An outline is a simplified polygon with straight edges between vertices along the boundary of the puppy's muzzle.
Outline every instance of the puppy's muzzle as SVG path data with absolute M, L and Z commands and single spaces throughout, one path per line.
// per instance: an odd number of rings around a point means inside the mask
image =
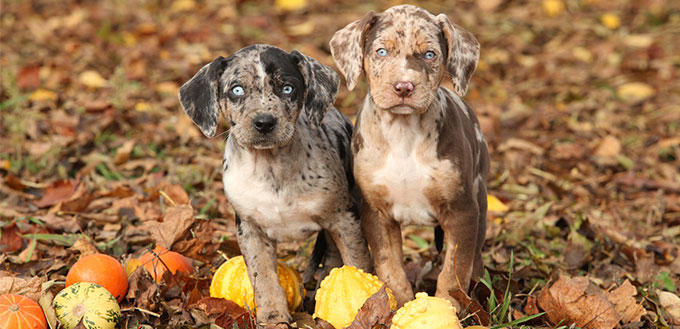
M 408 97 L 412 94 L 414 89 L 414 85 L 412 82 L 408 81 L 400 81 L 393 84 L 394 91 L 399 97 L 403 98 Z
M 253 120 L 254 127 L 258 132 L 262 134 L 266 134 L 270 132 L 274 129 L 277 124 L 277 118 L 270 114 L 257 114 Z

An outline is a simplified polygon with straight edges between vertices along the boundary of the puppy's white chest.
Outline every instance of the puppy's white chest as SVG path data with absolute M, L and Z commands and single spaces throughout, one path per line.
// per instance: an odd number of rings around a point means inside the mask
M 319 211 L 322 206 L 322 199 L 310 193 L 304 193 L 297 191 L 295 185 L 276 189 L 276 183 L 266 178 L 259 169 L 241 162 L 233 164 L 224 172 L 223 179 L 225 194 L 236 211 L 242 219 L 251 220 L 265 232 L 270 239 L 281 241 L 295 240 L 305 238 L 322 228 L 312 219 Z
M 387 152 L 380 156 L 384 156 L 384 165 L 373 172 L 372 183 L 376 186 L 383 188 L 386 192 L 384 201 L 391 206 L 390 210 L 393 218 L 403 225 L 432 225 L 436 223 L 435 211 L 432 206 L 429 199 L 435 178 L 435 170 L 432 165 L 437 165 L 435 144 L 428 141 L 417 134 L 410 133 L 407 126 L 406 129 L 393 128 L 387 131 L 385 136 L 389 142 Z

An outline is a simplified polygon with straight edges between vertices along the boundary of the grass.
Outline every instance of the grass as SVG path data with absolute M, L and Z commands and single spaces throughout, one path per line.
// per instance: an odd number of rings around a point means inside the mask
M 485 269 L 484 277 L 480 279 L 481 283 L 485 285 L 489 290 L 490 294 L 488 299 L 489 311 L 491 319 L 491 329 L 497 329 L 509 327 L 513 327 L 541 316 L 546 313 L 543 312 L 513 320 L 510 305 L 512 295 L 510 292 L 510 285 L 512 273 L 514 266 L 514 252 L 510 258 L 510 262 L 508 268 L 508 282 L 506 286 L 502 300 L 497 300 L 495 293 L 494 294 L 493 282 L 487 269 Z

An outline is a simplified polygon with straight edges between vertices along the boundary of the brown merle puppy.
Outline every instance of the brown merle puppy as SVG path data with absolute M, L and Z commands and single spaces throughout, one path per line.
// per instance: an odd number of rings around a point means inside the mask
M 296 51 L 289 53 L 270 45 L 255 45 L 240 50 L 227 58 L 220 57 L 204 67 L 180 88 L 179 96 L 182 107 L 207 137 L 215 135 L 219 110 L 229 121 L 231 126 L 223 161 L 223 180 L 225 192 L 236 213 L 238 241 L 244 256 L 250 279 L 254 287 L 258 322 L 271 324 L 291 321 L 285 295 L 277 277 L 276 241 L 302 240 L 321 230 L 317 243 L 328 243 L 326 265 L 337 266 L 343 263 L 367 270 L 371 268 L 371 260 L 356 211 L 356 204 L 350 194 L 352 186 L 350 142 L 352 130 L 351 122 L 332 106 L 337 93 L 339 78 L 332 69 Z M 308 267 L 307 275 L 314 272 L 318 267 Z
M 434 236 L 440 240 L 442 231 L 446 248 L 442 271 L 438 278 L 436 296 L 447 298 L 459 306 L 449 295 L 450 289 L 460 288 L 466 292 L 471 280 L 480 276 L 483 270 L 482 253 L 486 223 L 486 182 L 489 165 L 487 144 L 482 135 L 477 118 L 460 96 L 465 94 L 479 57 L 479 44 L 471 34 L 454 24 L 443 14 L 436 16 L 416 6 L 404 5 L 391 8 L 381 13 L 371 12 L 335 33 L 330 43 L 333 57 L 346 78 L 348 89 L 352 89 L 363 71 L 369 85 L 369 92 L 360 110 L 352 142 L 353 161 L 355 178 L 365 200 L 361 210 L 364 231 L 373 255 L 378 276 L 389 285 L 400 306 L 415 297 L 402 265 L 402 243 L 400 225 L 419 225 L 438 226 Z M 447 75 L 453 80 L 456 94 L 439 85 Z

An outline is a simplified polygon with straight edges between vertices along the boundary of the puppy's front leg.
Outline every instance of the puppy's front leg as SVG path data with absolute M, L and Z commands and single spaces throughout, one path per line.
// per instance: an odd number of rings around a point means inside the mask
M 376 271 L 379 278 L 385 282 L 392 291 L 399 307 L 414 298 L 414 294 L 405 272 L 402 262 L 403 257 L 401 231 L 397 222 L 380 214 L 372 209 L 367 205 L 362 206 L 362 223 L 365 235 L 369 245 L 373 252 Z
M 291 320 L 287 307 L 287 302 L 285 292 L 279 281 L 277 273 L 277 264 L 276 247 L 257 226 L 251 224 L 247 219 L 242 220 L 237 214 L 236 218 L 237 228 L 237 240 L 242 251 L 247 268 L 249 278 L 253 286 L 257 311 L 257 317 L 258 323 L 276 324 L 284 322 L 289 323 Z
M 357 267 L 365 271 L 372 271 L 372 263 L 366 240 L 362 232 L 361 221 L 356 217 L 355 213 L 348 211 L 340 211 L 330 218 L 329 222 L 325 227 L 330 234 L 338 249 L 342 258 L 344 264 Z
M 466 292 L 471 280 L 476 255 L 478 248 L 477 243 L 479 220 L 479 211 L 475 200 L 470 200 L 470 205 L 464 208 L 453 210 L 443 216 L 440 221 L 444 234 L 444 239 L 446 247 L 442 271 L 438 276 L 437 285 L 436 296 L 450 300 L 459 312 L 461 311 L 460 306 L 449 294 L 449 290 L 459 288 Z

